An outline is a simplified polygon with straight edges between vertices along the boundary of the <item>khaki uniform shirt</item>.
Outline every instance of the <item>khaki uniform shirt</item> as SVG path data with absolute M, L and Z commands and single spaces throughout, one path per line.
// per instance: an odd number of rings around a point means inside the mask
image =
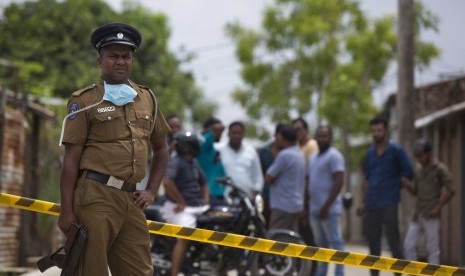
M 416 178 L 415 183 L 417 190 L 417 201 L 413 220 L 417 221 L 419 215 L 427 215 L 427 212 L 436 205 L 439 201 L 441 197 L 441 192 L 443 187 L 452 190 L 452 185 L 451 176 L 446 166 L 440 162 L 436 162 L 432 167 L 427 170 L 423 169 L 420 169 Z
M 96 106 L 68 118 L 65 125 L 63 143 L 79 145 L 84 147 L 80 162 L 80 169 L 87 169 L 114 176 L 119 179 L 133 183 L 141 182 L 145 175 L 150 145 L 150 141 L 168 134 L 170 130 L 159 108 L 157 108 L 156 118 L 154 122 L 154 101 L 150 91 L 146 88 L 131 83 L 137 94 L 133 102 L 122 106 L 117 106 L 111 102 L 105 101 Z M 73 93 L 68 103 L 68 112 L 77 111 L 102 100 L 104 93 L 103 79 L 97 85 L 93 85 Z

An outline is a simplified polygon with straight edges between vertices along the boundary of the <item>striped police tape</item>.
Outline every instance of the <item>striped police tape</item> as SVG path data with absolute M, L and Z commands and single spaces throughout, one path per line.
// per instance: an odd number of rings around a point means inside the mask
M 184 227 L 176 225 L 152 221 L 147 221 L 148 228 L 150 233 L 186 239 L 195 241 L 215 244 L 267 253 L 333 263 L 358 267 L 410 274 L 415 275 L 441 275 L 465 276 L 465 269 L 451 266 L 438 265 L 392 258 L 375 256 L 353 252 L 346 252 L 329 249 L 282 242 L 234 234 L 194 228 Z M 60 205 L 58 204 L 4 193 L 0 193 L 0 204 L 7 206 L 53 215 L 58 215 L 60 211 Z

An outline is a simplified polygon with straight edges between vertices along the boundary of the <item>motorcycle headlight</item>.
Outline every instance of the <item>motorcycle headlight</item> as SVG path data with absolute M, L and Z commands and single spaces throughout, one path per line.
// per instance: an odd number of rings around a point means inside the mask
M 259 213 L 262 213 L 264 209 L 264 202 L 263 198 L 259 193 L 257 196 L 256 194 L 255 201 L 255 205 Z

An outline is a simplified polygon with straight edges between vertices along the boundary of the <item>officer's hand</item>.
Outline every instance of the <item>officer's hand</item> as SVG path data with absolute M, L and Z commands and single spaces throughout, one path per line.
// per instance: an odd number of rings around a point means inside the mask
M 77 222 L 77 220 L 74 213 L 72 212 L 61 212 L 58 218 L 58 223 L 57 221 L 58 226 L 62 232 L 66 235 L 70 229 L 72 224 Z
M 149 205 L 155 200 L 155 194 L 154 194 L 149 190 L 144 190 L 142 191 L 138 190 L 133 193 L 135 205 L 136 204 L 140 209 L 145 210 L 146 210 Z

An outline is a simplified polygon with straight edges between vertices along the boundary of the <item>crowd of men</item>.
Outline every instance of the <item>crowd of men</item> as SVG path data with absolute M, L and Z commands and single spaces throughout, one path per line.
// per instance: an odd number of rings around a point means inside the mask
M 265 200 L 265 216 L 269 229 L 288 229 L 298 232 L 308 244 L 344 251 L 341 221 L 343 209 L 341 191 L 344 185 L 345 163 L 344 156 L 333 144 L 333 128 L 328 125 L 317 126 L 313 140 L 307 122 L 301 116 L 288 123 L 279 123 L 275 129 L 274 138 L 257 148 L 245 141 L 246 125 L 239 121 L 232 122 L 227 128 L 227 141 L 219 141 L 226 128 L 218 118 L 211 118 L 205 121 L 196 153 L 188 158 L 195 166 L 199 180 L 190 186 L 183 180 L 173 175 L 172 165 L 182 152 L 176 152 L 176 137 L 186 137 L 179 117 L 172 115 L 167 117 L 167 122 L 173 131 L 169 139 L 171 154 L 165 185 L 169 200 L 165 207 L 169 209 L 167 218 L 170 222 L 195 227 L 195 215 L 205 210 L 206 206 L 224 203 L 228 190 L 214 180 L 228 175 L 236 185 L 253 197 L 260 193 Z M 381 237 L 384 229 L 389 246 L 395 258 L 417 260 L 416 248 L 421 232 L 425 232 L 427 239 L 428 262 L 439 263 L 440 250 L 438 237 L 440 223 L 439 219 L 441 207 L 449 201 L 454 193 L 449 172 L 443 164 L 433 158 L 431 145 L 425 140 L 419 140 L 414 148 L 414 156 L 420 167 L 416 177 L 411 161 L 401 146 L 389 140 L 388 121 L 382 117 L 377 117 L 369 122 L 373 145 L 368 149 L 363 166 L 364 176 L 361 199 L 356 211 L 363 219 L 363 232 L 368 242 L 370 254 L 381 255 Z M 415 213 L 406 235 L 405 244 L 401 242 L 398 219 L 398 207 L 402 187 L 418 197 Z M 319 263 L 313 275 L 327 275 L 327 263 Z M 198 201 L 187 202 L 193 197 L 192 186 L 205 187 L 197 193 Z M 334 275 L 344 275 L 344 267 L 336 264 Z M 176 179 L 182 182 L 177 184 L 178 190 L 187 189 L 171 196 Z M 183 244 L 181 251 L 173 255 L 182 256 L 187 244 Z M 181 214 L 191 219 L 177 220 Z M 176 197 L 186 193 L 187 199 Z M 371 275 L 378 275 L 379 271 L 372 270 Z M 180 261 L 173 261 L 173 266 L 178 266 Z

